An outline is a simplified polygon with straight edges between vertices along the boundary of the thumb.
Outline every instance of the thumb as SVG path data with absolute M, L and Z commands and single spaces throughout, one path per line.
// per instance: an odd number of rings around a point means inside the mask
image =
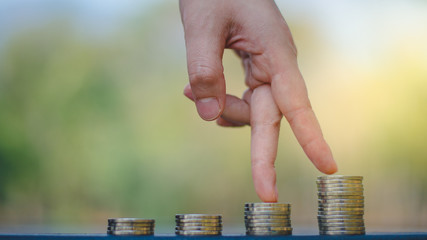
M 222 59 L 225 45 L 224 28 L 225 25 L 211 19 L 202 11 L 185 11 L 190 9 L 185 9 L 181 6 L 182 19 L 184 27 L 187 52 L 187 64 L 189 77 L 193 98 L 196 104 L 197 110 L 201 118 L 205 120 L 215 120 L 220 116 L 224 108 L 226 92 L 225 87 L 225 81 L 223 72 Z M 193 6 L 187 6 L 190 8 Z

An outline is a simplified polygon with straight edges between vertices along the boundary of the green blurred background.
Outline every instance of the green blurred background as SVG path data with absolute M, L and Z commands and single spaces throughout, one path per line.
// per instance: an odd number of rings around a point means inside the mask
M 223 213 L 225 233 L 243 233 L 243 203 L 259 201 L 253 189 L 250 168 L 250 127 L 227 129 L 200 120 L 193 104 L 183 96 L 182 90 L 187 81 L 184 42 L 177 1 L 167 1 L 1 0 L 0 5 L 0 232 L 105 232 L 106 219 L 112 217 L 143 217 L 156 219 L 158 233 L 173 233 L 174 215 L 178 213 Z M 312 104 L 339 166 L 339 174 L 364 176 L 367 231 L 427 231 L 427 1 L 343 1 L 287 0 L 277 2 L 293 33 L 299 52 L 300 66 L 306 81 Z M 292 219 L 295 233 L 316 233 L 316 177 L 321 174 L 314 168 L 298 145 L 285 120 L 282 125 L 277 162 L 279 201 L 293 203 Z M 239 95 L 244 91 L 243 74 L 239 60 L 231 51 L 225 51 L 224 62 L 228 93 Z

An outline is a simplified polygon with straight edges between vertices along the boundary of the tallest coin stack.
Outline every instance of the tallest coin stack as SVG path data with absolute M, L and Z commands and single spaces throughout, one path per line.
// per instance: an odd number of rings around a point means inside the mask
M 363 185 L 362 183 L 363 177 L 359 176 L 321 176 L 317 178 L 318 196 L 318 217 L 319 233 L 322 235 L 360 235 L 365 234 L 365 229 L 363 216 L 364 214 L 364 204 Z

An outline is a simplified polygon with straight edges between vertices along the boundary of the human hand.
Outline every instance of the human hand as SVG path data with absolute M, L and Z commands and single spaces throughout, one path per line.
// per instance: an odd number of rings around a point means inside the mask
M 231 1 L 221 0 L 212 1 L 192 0 L 180 0 L 180 10 L 184 27 L 187 52 L 187 61 L 190 84 L 185 87 L 184 94 L 195 102 L 200 117 L 208 121 L 217 119 L 217 123 L 222 126 L 240 126 L 249 124 L 251 128 L 251 152 L 252 174 L 256 192 L 263 202 L 276 202 L 278 198 L 274 165 L 277 152 L 280 125 L 283 115 L 287 119 L 299 143 L 308 157 L 321 172 L 331 174 L 338 170 L 329 147 L 324 139 L 318 122 L 309 101 L 305 84 L 297 63 L 297 52 L 289 29 L 279 10 L 273 0 L 235 0 Z M 245 82 L 248 88 L 241 99 L 226 93 L 222 62 L 224 48 L 234 49 L 242 60 L 245 71 Z

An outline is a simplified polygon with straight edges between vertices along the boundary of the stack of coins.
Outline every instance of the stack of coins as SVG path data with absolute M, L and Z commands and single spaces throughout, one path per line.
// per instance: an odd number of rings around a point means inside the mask
M 363 216 L 364 214 L 364 204 L 363 185 L 362 183 L 363 177 L 359 176 L 321 176 L 317 178 L 318 196 L 318 217 L 319 233 L 322 235 L 361 235 L 365 234 L 365 229 Z
M 176 214 L 176 226 L 175 231 L 176 235 L 191 236 L 206 236 L 221 235 L 222 231 L 222 215 L 192 214 Z
M 291 235 L 292 231 L 290 216 L 291 208 L 291 204 L 281 203 L 246 203 L 245 206 L 245 212 L 244 210 L 246 233 L 247 235 L 264 236 Z
M 115 218 L 113 219 L 108 219 L 108 223 L 107 234 L 112 235 L 127 236 L 154 235 L 155 220 L 151 219 L 131 218 Z

